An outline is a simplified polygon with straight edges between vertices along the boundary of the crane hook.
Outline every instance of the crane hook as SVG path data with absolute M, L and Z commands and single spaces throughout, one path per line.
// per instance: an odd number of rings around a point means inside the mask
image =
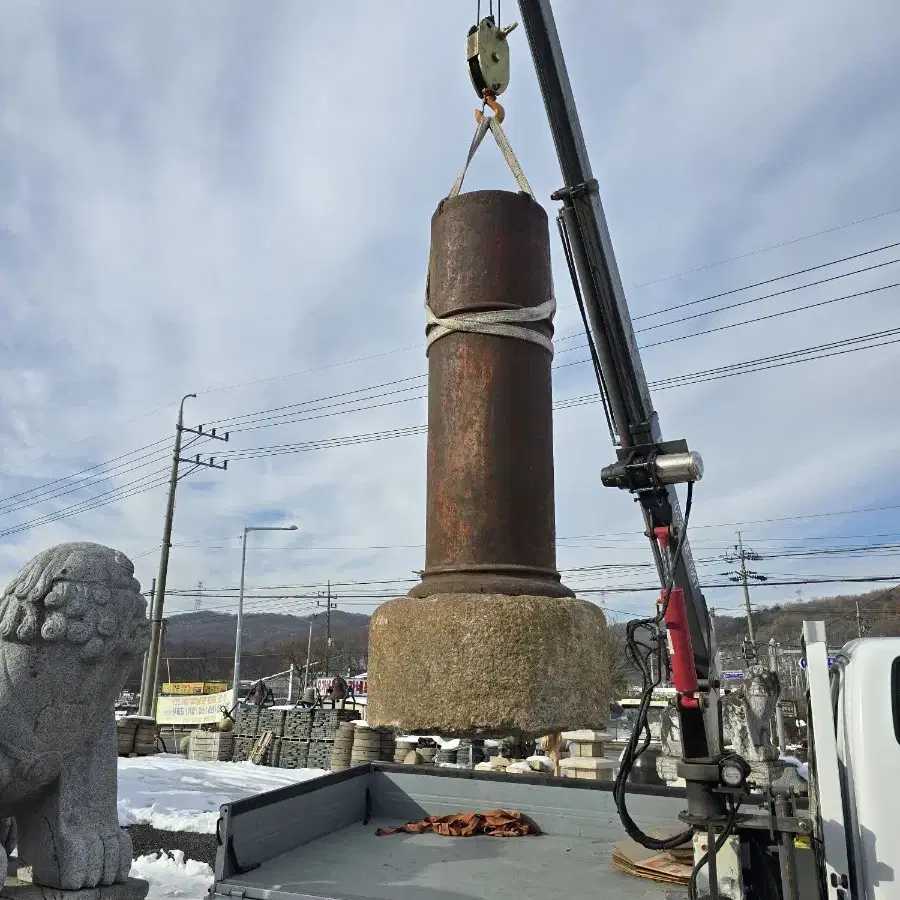
M 497 102 L 496 97 L 492 92 L 485 90 L 483 96 L 484 102 L 493 112 L 497 120 L 498 124 L 502 124 L 505 118 L 505 110 L 503 106 Z M 475 110 L 475 117 L 476 123 L 480 124 L 484 116 L 483 108 Z

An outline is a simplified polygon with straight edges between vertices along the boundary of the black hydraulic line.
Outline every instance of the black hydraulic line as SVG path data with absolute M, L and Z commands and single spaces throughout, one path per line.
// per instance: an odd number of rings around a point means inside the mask
M 596 377 L 609 433 L 612 443 L 616 444 L 616 438 L 610 406 L 609 392 L 605 382 L 598 354 L 591 331 L 580 287 L 578 273 L 565 220 L 564 213 L 560 212 L 557 218 L 557 224 L 574 293 L 587 338 L 587 343 Z

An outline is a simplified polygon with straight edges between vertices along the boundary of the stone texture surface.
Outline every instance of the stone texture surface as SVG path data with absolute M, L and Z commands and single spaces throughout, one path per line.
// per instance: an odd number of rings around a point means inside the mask
M 779 760 L 779 749 L 772 743 L 771 723 L 780 694 L 780 684 L 777 674 L 760 665 L 754 665 L 749 668 L 740 687 L 724 696 L 722 702 L 724 730 L 738 754 L 752 764 Z
M 6 884 L 0 892 L 0 898 L 7 900 L 145 900 L 149 891 L 149 883 L 142 879 L 129 878 L 125 881 L 113 885 L 75 890 L 62 890 L 14 880 Z
M 367 720 L 373 725 L 394 727 L 410 732 L 465 736 L 541 735 L 569 728 L 599 728 L 608 719 L 611 675 L 610 637 L 602 610 L 580 599 L 482 594 L 444 594 L 423 598 L 400 597 L 380 606 L 370 622 Z
M 113 706 L 130 669 L 147 647 L 146 604 L 128 558 L 115 550 L 93 543 L 68 543 L 41 552 L 16 575 L 0 599 L 0 820 L 17 822 L 19 855 L 32 871 L 34 885 L 73 891 L 117 884 L 122 886 L 114 896 L 136 896 L 126 883 L 132 859 L 131 837 L 117 825 L 117 746 Z M 4 853 L 0 881 L 6 876 Z

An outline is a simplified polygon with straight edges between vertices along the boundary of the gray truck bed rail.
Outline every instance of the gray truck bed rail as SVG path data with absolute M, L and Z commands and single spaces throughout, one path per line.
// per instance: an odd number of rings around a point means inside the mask
M 533 900 L 562 897 L 572 900 L 600 897 L 633 900 L 660 900 L 666 893 L 685 894 L 617 871 L 609 862 L 613 843 L 624 837 L 608 783 L 374 763 L 223 805 L 219 821 L 214 893 L 223 897 L 269 900 Z M 432 834 L 375 836 L 377 827 L 400 825 L 426 816 L 495 809 L 518 809 L 533 819 L 542 832 L 540 836 L 517 838 L 450 838 Z M 683 790 L 634 786 L 629 792 L 629 811 L 644 826 L 678 827 L 677 813 L 685 807 Z

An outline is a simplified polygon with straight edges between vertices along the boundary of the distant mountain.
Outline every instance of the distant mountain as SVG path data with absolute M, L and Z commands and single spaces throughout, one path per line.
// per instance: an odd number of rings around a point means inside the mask
M 236 615 L 201 611 L 174 615 L 168 618 L 162 657 L 163 681 L 206 681 L 231 680 L 236 632 Z M 326 616 L 321 612 L 314 617 L 267 613 L 250 613 L 243 616 L 241 665 L 243 678 L 256 678 L 287 669 L 291 662 L 301 668 L 305 665 L 310 632 L 309 625 L 313 621 L 312 643 L 310 649 L 311 673 L 323 668 L 326 657 Z M 327 654 L 330 673 L 345 672 L 348 667 L 364 672 L 367 652 L 369 615 L 331 610 L 332 645 Z M 138 666 L 129 676 L 129 685 L 140 679 L 140 670 Z
M 236 625 L 236 615 L 201 611 L 175 615 L 168 619 L 166 638 L 170 651 L 188 644 L 203 644 L 209 649 L 234 649 Z M 302 639 L 304 647 L 309 633 L 310 617 L 271 613 L 250 613 L 243 616 L 243 649 L 247 654 L 261 652 L 271 645 Z M 340 610 L 331 610 L 331 632 L 334 639 L 341 642 L 358 637 L 361 631 L 367 631 L 369 616 Z M 325 632 L 326 616 L 321 612 L 313 620 L 313 633 Z
M 857 636 L 856 605 L 860 607 L 860 627 L 869 636 L 900 635 L 900 617 L 897 613 L 900 587 L 879 591 L 758 607 L 753 604 L 753 621 L 757 646 L 764 647 L 772 636 L 785 647 L 798 647 L 803 619 L 824 619 L 830 645 L 838 647 Z M 229 680 L 233 669 L 236 615 L 202 611 L 170 616 L 163 653 L 164 681 Z M 292 663 L 302 669 L 306 662 L 310 617 L 268 613 L 251 613 L 243 616 L 242 673 L 248 679 L 284 670 Z M 369 616 L 335 609 L 331 614 L 332 646 L 325 654 L 325 615 L 320 612 L 314 618 L 310 658 L 312 674 L 323 671 L 326 655 L 331 674 L 366 671 Z M 740 644 L 747 632 L 746 616 L 715 614 L 714 619 L 717 641 L 726 665 L 740 665 Z M 624 661 L 624 623 L 613 623 L 612 627 Z M 630 681 L 637 681 L 637 673 L 625 662 L 621 673 Z M 139 666 L 131 673 L 129 684 L 140 678 Z
M 821 620 L 825 623 L 829 646 L 841 646 L 848 641 L 857 637 L 859 629 L 867 636 L 900 636 L 900 618 L 897 614 L 900 587 L 887 587 L 865 593 L 811 599 L 806 601 L 775 604 L 760 607 L 750 603 L 756 643 L 766 643 L 772 638 L 786 646 L 799 646 L 803 620 Z M 720 646 L 733 648 L 740 644 L 747 632 L 746 616 L 738 613 L 730 616 L 714 615 L 717 640 Z M 857 622 L 857 603 L 859 608 L 859 622 Z
M 900 617 L 897 613 L 900 587 L 889 587 L 864 593 L 812 599 L 757 607 L 751 587 L 751 608 L 755 642 L 761 659 L 768 661 L 768 641 L 773 637 L 785 650 L 799 650 L 803 620 L 822 620 L 825 624 L 829 647 L 838 648 L 858 636 L 860 630 L 865 637 L 900 636 Z M 725 615 L 715 612 L 715 605 L 707 598 L 713 618 L 717 644 L 725 668 L 739 669 L 744 666 L 742 643 L 748 632 L 746 615 L 741 613 Z M 625 643 L 625 623 L 617 622 L 611 625 L 621 648 Z M 640 682 L 639 672 L 627 663 L 624 667 L 625 676 L 633 685 Z M 857 604 L 860 616 L 857 621 Z

